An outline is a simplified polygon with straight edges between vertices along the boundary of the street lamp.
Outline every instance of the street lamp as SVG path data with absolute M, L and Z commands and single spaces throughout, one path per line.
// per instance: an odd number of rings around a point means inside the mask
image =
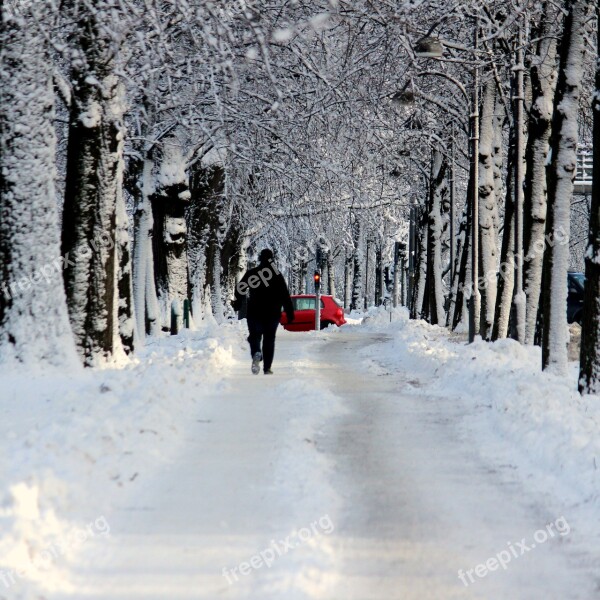
M 480 299 L 478 283 L 479 273 L 479 189 L 478 165 L 479 145 L 479 66 L 475 65 L 473 71 L 473 84 L 470 121 L 471 195 L 471 259 L 472 291 L 469 306 L 469 342 L 473 342 L 479 328 Z M 426 36 L 415 43 L 415 55 L 418 57 L 439 59 L 443 57 L 444 45 L 439 39 Z M 473 49 L 468 49 L 476 55 L 479 51 L 479 18 L 475 17 Z M 454 172 L 451 183 L 451 195 L 454 196 Z M 452 139 L 452 156 L 454 153 L 454 139 Z M 450 244 L 453 248 L 453 239 Z

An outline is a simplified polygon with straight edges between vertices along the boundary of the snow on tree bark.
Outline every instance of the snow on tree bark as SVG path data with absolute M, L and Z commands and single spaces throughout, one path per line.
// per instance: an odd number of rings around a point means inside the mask
M 566 0 L 567 15 L 565 19 L 559 71 L 554 107 L 551 141 L 551 161 L 548 173 L 548 196 L 546 234 L 556 242 L 550 244 L 544 255 L 542 300 L 543 304 L 542 367 L 557 374 L 566 374 L 568 362 L 567 348 L 568 334 L 566 309 L 567 297 L 567 276 L 569 264 L 569 247 L 563 238 L 568 238 L 570 231 L 570 206 L 573 193 L 577 159 L 579 105 L 585 47 L 586 24 L 592 4 L 591 0 Z
M 494 325 L 492 333 L 492 340 L 505 339 L 508 335 L 511 307 L 513 297 L 514 283 L 514 182 L 515 141 L 515 135 L 514 124 L 511 124 L 509 135 L 509 145 L 507 165 L 507 183 L 505 193 L 504 218 L 504 225 L 501 248 L 498 287 L 495 312 Z
M 526 311 L 526 299 L 523 289 L 523 197 L 526 166 L 525 162 L 526 130 L 525 113 L 524 52 L 523 48 L 524 44 L 523 25 L 519 23 L 515 63 L 512 68 L 514 75 L 513 111 L 516 137 L 515 144 L 515 163 L 514 186 L 515 197 L 514 214 L 514 279 L 511 320 L 512 329 L 511 334 L 512 338 L 524 344 L 525 339 Z
M 494 155 L 495 128 L 496 122 L 495 114 L 496 100 L 496 83 L 491 77 L 484 87 L 480 128 L 479 161 L 479 181 L 480 275 L 482 283 L 480 287 L 481 303 L 480 334 L 484 340 L 490 340 L 492 335 L 497 291 L 497 279 L 496 275 L 498 266 L 497 247 L 497 239 L 498 217 L 496 191 Z
M 361 302 L 362 298 L 362 230 L 360 220 L 355 215 L 353 226 L 353 254 L 352 258 L 354 267 L 352 277 L 352 283 L 351 310 L 358 310 L 362 308 Z
M 129 219 L 127 214 L 121 185 L 119 185 L 117 198 L 116 217 L 116 234 L 118 269 L 116 270 L 117 280 L 116 284 L 118 292 L 118 326 L 121 343 L 126 353 L 131 354 L 134 350 L 136 338 L 135 315 L 133 300 L 133 289 L 131 248 L 129 236 Z
M 158 300 L 156 296 L 155 283 L 153 249 L 153 221 L 152 210 L 149 197 L 152 192 L 152 174 L 153 162 L 144 149 L 144 153 L 141 158 L 130 163 L 129 174 L 132 184 L 129 190 L 134 199 L 133 227 L 134 231 L 133 256 L 133 291 L 137 339 L 138 345 L 142 345 L 145 335 L 157 335 L 160 330 L 158 315 Z
M 352 295 L 353 263 L 353 254 L 346 249 L 346 254 L 344 264 L 344 309 L 350 310 L 352 299 Z
M 600 394 L 600 6 L 596 4 L 597 40 L 597 56 L 595 80 L 596 89 L 593 100 L 594 121 L 593 126 L 594 159 L 593 170 L 593 182 L 589 237 L 589 241 L 586 255 L 584 305 L 582 324 L 581 351 L 580 357 L 579 390 L 582 394 Z
M 104 1 L 93 7 L 85 5 L 73 8 L 80 35 L 81 52 L 74 62 L 72 107 L 70 112 L 66 186 L 63 216 L 62 253 L 69 256 L 64 275 L 71 324 L 80 356 L 86 366 L 94 366 L 113 358 L 122 350 L 118 333 L 118 313 L 116 283 L 117 272 L 116 243 L 116 211 L 123 157 L 122 153 L 124 100 L 119 80 L 113 71 L 115 66 L 115 54 L 119 50 L 108 27 L 110 8 Z
M 468 213 L 469 207 L 466 203 L 460 223 L 456 241 L 456 249 L 453 281 L 451 283 L 451 295 L 449 309 L 447 317 L 447 326 L 454 330 L 459 325 L 462 320 L 464 315 L 465 306 L 464 296 L 461 285 L 464 287 L 463 260 L 465 261 L 464 265 L 466 269 L 468 250 Z
M 448 191 L 446 174 L 447 164 L 443 155 L 439 150 L 435 150 L 433 155 L 432 162 L 431 180 L 427 216 L 427 273 L 429 300 L 429 319 L 432 324 L 441 324 L 445 323 L 444 304 L 444 296 L 442 276 L 442 240 L 443 226 L 442 209 L 444 197 Z
M 32 366 L 38 363 L 57 366 L 73 366 L 78 363 L 70 327 L 62 279 L 62 261 L 60 257 L 60 235 L 55 194 L 55 165 L 54 96 L 52 86 L 52 68 L 45 34 L 38 28 L 45 25 L 44 16 L 31 5 L 23 5 L 19 14 L 9 14 L 8 9 L 0 3 L 0 261 L 1 276 L 0 297 L 0 362 L 16 361 Z
M 528 141 L 526 152 L 527 165 L 524 192 L 524 251 L 525 259 L 523 267 L 524 287 L 526 295 L 526 323 L 525 344 L 534 344 L 541 289 L 543 258 L 545 246 L 545 231 L 547 190 L 546 169 L 551 131 L 553 104 L 556 82 L 557 43 L 555 38 L 550 35 L 554 13 L 548 11 L 538 30 L 533 32 L 532 37 L 539 39 L 535 56 L 530 71 L 532 90 L 532 106 L 529 114 Z M 545 1 L 545 11 L 549 8 Z
M 185 214 L 189 202 L 190 194 L 183 153 L 180 142 L 174 137 L 168 137 L 156 144 L 152 156 L 154 163 L 153 191 L 150 197 L 153 216 L 153 255 L 155 263 L 155 276 L 163 328 L 169 323 L 172 302 L 176 300 L 182 305 L 184 300 L 189 297 L 189 284 L 187 242 L 188 238 Z
M 429 299 L 426 293 L 427 287 L 428 243 L 428 217 L 423 205 L 416 206 L 415 215 L 416 222 L 414 226 L 416 229 L 416 267 L 414 276 L 413 293 L 413 299 L 411 307 L 411 317 L 414 319 L 426 319 L 429 313 L 428 309 Z
M 188 229 L 197 247 L 197 254 L 194 261 L 194 272 L 191 278 L 194 283 L 193 297 L 202 305 L 201 312 L 205 317 L 210 313 L 218 320 L 223 318 L 223 301 L 221 289 L 221 252 L 223 240 L 224 219 L 221 215 L 225 182 L 225 171 L 221 165 L 215 164 L 196 168 L 190 176 L 191 204 L 188 216 Z

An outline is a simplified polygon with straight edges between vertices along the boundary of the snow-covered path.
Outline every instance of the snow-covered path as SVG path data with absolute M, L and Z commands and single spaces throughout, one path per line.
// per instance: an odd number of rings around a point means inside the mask
M 384 342 L 387 335 L 351 328 L 331 334 L 279 335 L 274 377 L 251 376 L 247 359 L 236 364 L 224 389 L 202 401 L 195 419 L 189 422 L 180 456 L 137 487 L 132 499 L 106 515 L 112 535 L 89 542 L 72 577 L 75 593 L 61 598 L 117 600 L 238 599 L 419 600 L 452 598 L 587 599 L 597 597 L 591 571 L 558 533 L 520 556 L 519 542 L 532 546 L 534 533 L 560 517 L 520 481 L 510 465 L 486 464 L 461 425 L 465 407 L 459 403 L 415 393 L 421 383 L 410 373 L 390 373 L 365 361 L 364 350 Z M 471 572 L 475 582 L 466 587 L 457 576 L 459 569 L 467 571 L 510 549 L 516 550 L 505 570 L 500 567 L 482 577 Z

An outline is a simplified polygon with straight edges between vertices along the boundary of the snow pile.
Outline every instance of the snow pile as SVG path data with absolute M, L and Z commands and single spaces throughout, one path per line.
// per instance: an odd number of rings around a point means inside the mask
M 32 582 L 43 582 L 45 591 L 64 584 L 62 570 L 88 537 L 107 533 L 108 526 L 103 519 L 115 503 L 123 502 L 144 478 L 175 454 L 179 448 L 179 439 L 202 396 L 220 386 L 234 360 L 233 352 L 242 342 L 242 327 L 236 322 L 219 328 L 209 327 L 197 332 L 186 331 L 180 336 L 151 340 L 137 360 L 124 367 L 82 371 L 68 375 L 0 372 L 2 396 L 0 427 L 0 466 L 3 484 L 0 490 L 0 596 L 10 587 L 10 597 L 40 597 L 30 589 Z M 27 580 L 27 585 L 16 585 L 19 579 Z
M 365 349 L 363 354 L 370 359 L 374 370 L 388 371 L 398 368 L 412 376 L 406 384 L 414 393 L 462 401 L 465 413 L 465 435 L 477 438 L 477 446 L 496 456 L 501 453 L 530 476 L 545 480 L 546 484 L 564 500 L 572 502 L 600 497 L 600 439 L 597 434 L 600 429 L 600 404 L 595 397 L 581 397 L 577 391 L 577 367 L 572 363 L 568 378 L 541 371 L 540 347 L 523 346 L 512 340 L 489 343 L 480 340 L 470 345 L 442 328 L 429 325 L 422 321 L 410 321 L 405 308 L 394 311 L 391 324 L 389 312 L 381 310 L 368 316 L 363 325 L 367 329 L 391 335 L 387 343 Z

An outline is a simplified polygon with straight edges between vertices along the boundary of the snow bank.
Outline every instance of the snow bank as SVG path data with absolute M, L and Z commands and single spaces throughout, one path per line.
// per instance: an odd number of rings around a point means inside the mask
M 468 346 L 464 340 L 442 328 L 429 325 L 422 321 L 410 321 L 406 309 L 395 310 L 390 324 L 390 313 L 382 310 L 370 313 L 361 327 L 389 335 L 390 339 L 383 345 L 372 346 L 364 350 L 365 357 L 371 360 L 371 369 L 387 372 L 399 367 L 413 376 L 406 384 L 418 394 L 442 396 L 450 400 L 460 400 L 466 409 L 465 432 L 483 452 L 494 453 L 503 451 L 527 476 L 545 480 L 547 486 L 564 501 L 572 503 L 600 498 L 600 436 L 600 399 L 590 396 L 582 398 L 577 391 L 577 365 L 572 362 L 568 378 L 542 372 L 540 347 L 525 347 L 512 340 L 503 340 L 493 343 L 478 341 Z
M 241 326 L 235 322 L 219 327 L 208 327 L 196 332 L 185 331 L 181 336 L 150 340 L 136 361 L 121 369 L 87 370 L 65 375 L 33 373 L 26 379 L 22 374 L 0 373 L 1 412 L 0 427 L 0 471 L 3 477 L 0 492 L 0 597 L 9 589 L 10 598 L 40 598 L 32 587 L 43 580 L 43 590 L 64 589 L 63 571 L 88 537 L 107 533 L 110 524 L 104 525 L 103 516 L 114 503 L 123 502 L 138 483 L 177 452 L 179 438 L 203 395 L 219 386 L 233 362 L 233 350 L 241 344 L 243 332 Z

